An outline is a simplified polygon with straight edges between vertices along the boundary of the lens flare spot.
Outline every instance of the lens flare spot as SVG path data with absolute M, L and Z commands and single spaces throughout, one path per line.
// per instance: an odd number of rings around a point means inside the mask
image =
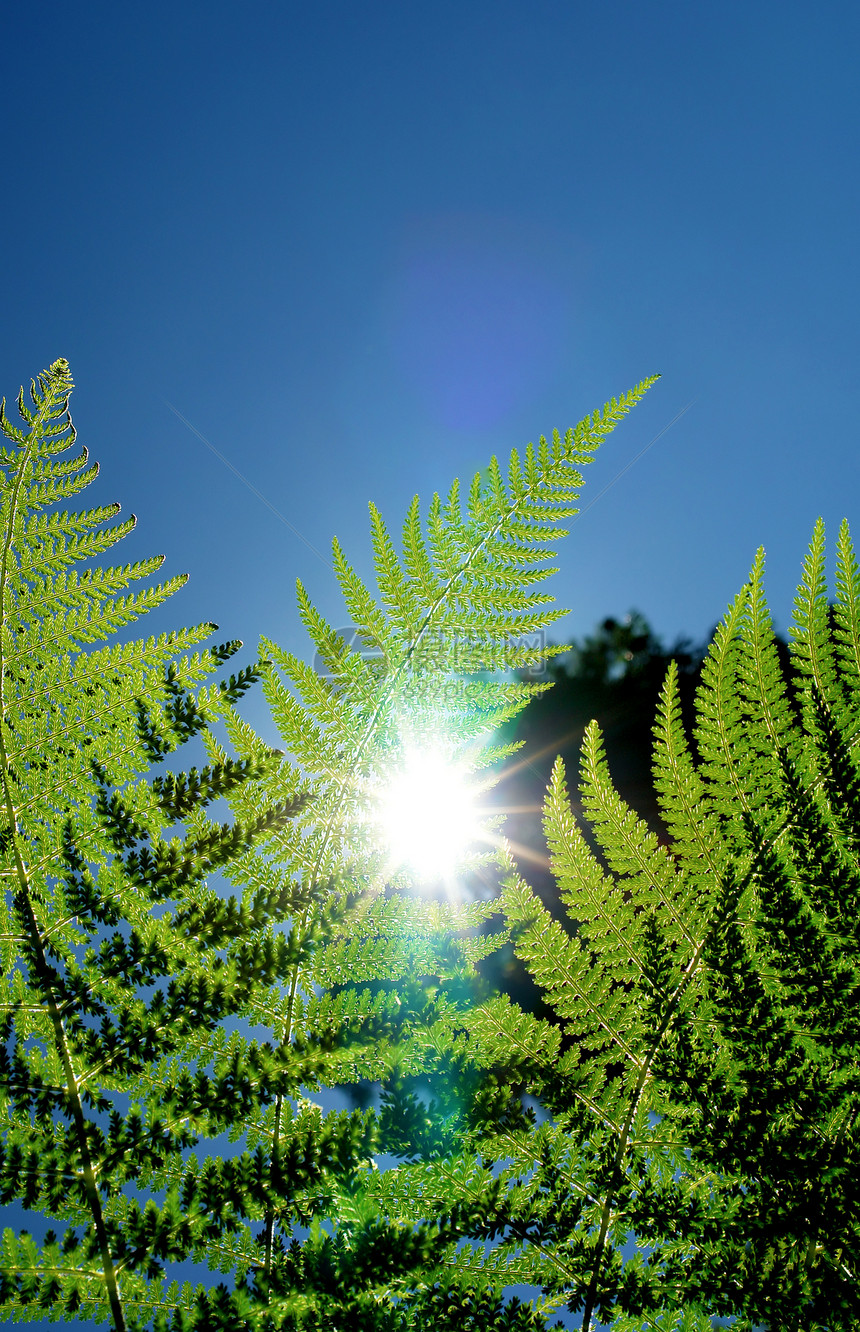
M 483 431 L 496 427 L 550 385 L 565 363 L 571 318 L 566 282 L 560 278 L 570 260 L 556 253 L 557 239 L 495 217 L 444 216 L 417 221 L 404 236 L 389 299 L 390 347 L 405 379 L 434 421 L 448 430 Z

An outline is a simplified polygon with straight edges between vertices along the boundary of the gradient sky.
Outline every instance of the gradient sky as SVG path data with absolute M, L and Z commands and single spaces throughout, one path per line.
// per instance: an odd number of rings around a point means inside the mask
M 366 500 L 373 498 L 396 530 L 408 503 L 555 427 L 563 429 L 652 371 L 664 376 L 589 469 L 585 505 L 689 402 L 689 410 L 579 521 L 561 549 L 562 572 L 553 585 L 572 635 L 636 605 L 664 638 L 705 636 L 745 577 L 758 544 L 766 545 L 773 615 L 784 628 L 813 521 L 857 517 L 858 210 L 858 9 L 850 4 L 512 3 L 508 0 L 413 3 L 152 3 L 144 6 L 91 3 L 10 7 L 4 25 L 1 388 L 7 395 L 56 356 L 67 356 L 76 379 L 75 422 L 103 472 L 87 499 L 120 502 L 140 520 L 118 559 L 165 551 L 167 572 L 191 572 L 190 585 L 159 614 L 158 629 L 210 618 L 253 650 L 261 631 L 304 655 L 309 651 L 294 608 L 297 575 L 339 623 L 340 598 L 327 565 L 221 463 L 165 404 L 171 403 L 325 556 L 335 532 L 363 572 L 370 568 Z
M 103 466 L 91 503 L 119 501 L 140 520 L 117 559 L 166 552 L 165 573 L 191 572 L 190 585 L 146 624 L 146 633 L 211 618 L 253 650 L 262 631 L 302 655 L 310 652 L 293 603 L 296 575 L 338 624 L 345 618 L 325 555 L 336 532 L 363 573 L 370 569 L 366 500 L 373 498 L 396 530 L 415 491 L 423 498 L 532 438 L 566 426 L 653 371 L 664 376 L 591 466 L 582 504 L 595 500 L 561 548 L 562 573 L 552 584 L 574 635 L 637 606 L 665 639 L 706 636 L 744 579 L 759 543 L 767 547 L 770 605 L 783 629 L 815 518 L 824 516 L 832 543 L 843 515 L 859 524 L 856 418 L 858 346 L 858 6 L 845 3 L 583 3 L 577 0 L 436 0 L 431 4 L 380 2 L 83 4 L 10 5 L 4 21 L 1 389 L 7 396 L 55 357 L 67 356 L 79 387 L 72 404 L 81 439 Z M 283 522 L 202 443 L 168 403 L 235 466 L 294 527 Z M 689 409 L 599 500 L 594 498 L 689 403 Z

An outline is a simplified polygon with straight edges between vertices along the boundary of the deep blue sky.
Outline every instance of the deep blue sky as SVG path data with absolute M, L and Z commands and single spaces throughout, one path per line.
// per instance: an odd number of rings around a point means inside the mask
M 305 654 L 291 589 L 300 574 L 327 611 L 343 619 L 328 570 L 165 406 L 168 399 L 323 553 L 335 531 L 363 570 L 368 568 L 366 501 L 372 497 L 397 529 L 408 502 L 555 426 L 563 428 L 653 370 L 664 377 L 591 467 L 585 504 L 691 399 L 691 410 L 583 517 L 561 550 L 563 573 L 553 584 L 573 634 L 637 605 L 664 637 L 705 635 L 743 580 L 759 542 L 767 547 L 771 606 L 783 627 L 814 518 L 857 518 L 858 208 L 858 9 L 850 5 L 545 2 L 162 4 L 84 4 L 10 8 L 4 26 L 1 388 L 6 394 L 56 356 L 68 356 L 77 382 L 75 422 L 103 471 L 92 501 L 120 500 L 140 521 L 118 558 L 166 551 L 168 572 L 190 571 L 190 586 L 159 615 L 158 628 L 209 618 L 253 648 L 260 631 Z
M 423 496 L 556 426 L 562 429 L 654 370 L 664 377 L 590 468 L 585 505 L 690 401 L 695 405 L 585 514 L 561 549 L 558 601 L 573 608 L 567 630 L 583 634 L 602 616 L 638 606 L 664 638 L 705 636 L 743 580 L 759 543 L 767 548 L 771 605 L 783 628 L 813 523 L 823 514 L 832 540 L 843 514 L 860 526 L 857 501 L 858 251 L 858 6 L 727 0 L 722 4 L 480 0 L 162 4 L 83 3 L 9 6 L 3 25 L 0 388 L 7 396 L 54 357 L 67 356 L 79 386 L 73 405 L 80 436 L 103 466 L 91 502 L 119 500 L 140 519 L 119 560 L 166 551 L 166 573 L 191 572 L 191 584 L 150 622 L 153 630 L 211 618 L 253 650 L 261 631 L 302 654 L 309 650 L 293 606 L 297 574 L 338 624 L 343 618 L 331 571 L 165 405 L 170 401 L 323 553 L 336 531 L 363 572 L 369 568 L 366 501 L 373 497 L 396 529 L 415 490 Z

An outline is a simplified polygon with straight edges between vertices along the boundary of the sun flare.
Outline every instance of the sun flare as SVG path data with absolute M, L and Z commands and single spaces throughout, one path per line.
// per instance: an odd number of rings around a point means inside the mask
M 380 824 L 393 866 L 407 868 L 423 881 L 451 878 L 481 835 L 480 819 L 474 805 L 474 791 L 464 770 L 438 751 L 414 749 L 407 752 L 403 763 L 381 797 Z

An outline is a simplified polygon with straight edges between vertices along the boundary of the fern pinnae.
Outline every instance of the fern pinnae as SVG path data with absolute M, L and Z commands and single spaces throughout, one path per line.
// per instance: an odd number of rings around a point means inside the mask
M 7 705 L 5 694 L 7 628 L 5 622 L 9 602 L 8 584 L 13 544 L 19 525 L 19 504 L 32 464 L 31 459 L 41 437 L 50 430 L 50 423 L 60 417 L 64 432 L 71 424 L 68 414 L 68 400 L 72 385 L 66 362 L 57 362 L 40 380 L 39 392 L 33 380 L 31 394 L 37 410 L 35 415 L 24 409 L 22 389 L 19 400 L 21 413 L 30 426 L 30 433 L 19 440 L 24 456 L 14 459 L 15 477 L 10 493 L 4 497 L 4 535 L 0 567 L 0 613 L 4 621 L 0 635 L 0 770 L 3 786 L 3 798 L 11 851 L 18 882 L 15 906 L 48 1007 L 76 1133 L 83 1185 L 93 1218 L 111 1313 L 118 1332 L 125 1328 L 125 1320 L 98 1190 L 96 1186 L 80 1094 L 40 929 L 33 910 L 30 882 L 19 841 L 18 815 L 10 782 L 10 760 L 6 745 Z M 0 427 L 5 424 L 5 403 L 0 410 Z
M 5 1121 L 0 1163 L 3 1192 L 64 1222 L 72 1251 L 78 1242 L 101 1267 L 94 1301 L 91 1277 L 72 1262 L 57 1288 L 49 1238 L 24 1289 L 6 1265 L 2 1274 L 4 1314 L 41 1304 L 62 1314 L 110 1318 L 118 1329 L 133 1315 L 153 1267 L 152 1235 L 170 1237 L 169 1252 L 179 1255 L 172 1201 L 132 1216 L 137 1238 L 130 1249 L 117 1225 L 122 1206 L 117 1198 L 145 1147 L 127 1160 L 122 1115 L 112 1111 L 108 1126 L 97 1119 L 165 1047 L 194 1064 L 193 1037 L 238 1005 L 240 991 L 257 978 L 263 988 L 282 961 L 264 937 L 259 966 L 240 951 L 224 962 L 201 940 L 152 913 L 168 898 L 192 901 L 204 871 L 225 861 L 279 821 L 278 808 L 229 829 L 203 823 L 188 802 L 226 791 L 252 769 L 228 763 L 173 791 L 195 833 L 189 838 L 164 839 L 165 821 L 178 810 L 158 803 L 159 788 L 136 780 L 148 762 L 158 762 L 216 715 L 219 702 L 238 699 L 255 675 L 246 671 L 197 701 L 189 690 L 239 646 L 234 644 L 173 660 L 210 633 L 212 625 L 88 653 L 81 648 L 134 619 L 185 581 L 176 579 L 134 597 L 112 596 L 159 567 L 162 559 L 76 576 L 67 566 L 115 543 L 130 526 L 125 524 L 92 542 L 93 526 L 114 516 L 116 505 L 75 518 L 30 522 L 34 506 L 55 503 L 93 479 L 94 468 L 75 476 L 75 486 L 53 483 L 47 461 L 71 443 L 66 401 L 71 384 L 65 363 L 57 363 L 31 392 L 45 410 L 52 394 L 64 412 L 60 430 L 28 410 L 31 430 L 9 435 L 19 448 L 3 450 L 4 558 L 0 558 L 0 745 L 4 790 L 3 874 L 13 886 L 3 919 L 18 918 L 19 945 L 0 981 L 5 1011 L 2 1062 Z M 173 1120 L 158 1139 L 157 1150 L 179 1152 L 189 1144 L 185 1127 Z M 150 1076 L 145 1099 L 153 1131 L 169 1087 Z M 201 1107 L 200 1124 L 215 1123 L 215 1105 Z M 138 990 L 154 980 L 158 988 L 146 1001 Z M 56 474 L 70 477 L 74 470 L 59 461 Z M 26 1048 L 33 1036 L 45 1052 Z
M 851 742 L 859 728 L 849 712 L 838 714 L 830 710 L 814 684 L 811 688 L 810 711 L 814 726 L 812 733 L 815 755 L 812 786 L 819 787 L 825 803 L 828 830 L 838 857 L 853 875 L 857 875 L 860 852 L 860 767 L 852 754 Z M 816 791 L 803 792 L 800 801 L 814 817 L 822 815 L 816 800 Z
M 793 721 L 763 588 L 764 550 L 759 548 L 749 577 L 739 661 L 739 675 L 744 684 L 749 710 L 747 725 L 762 751 L 769 756 L 778 752 L 796 754 Z M 765 764 L 759 770 L 756 781 L 759 803 L 766 804 L 766 791 L 771 790 L 770 765 Z
M 852 674 L 857 648 L 856 601 L 859 578 L 847 523 L 843 522 L 839 532 L 837 570 L 837 599 L 832 611 L 828 604 L 824 571 L 825 554 L 823 521 L 817 521 L 795 602 L 795 618 L 791 627 L 793 658 L 801 678 L 800 694 L 805 730 L 812 740 L 812 748 L 807 752 L 800 780 L 811 787 L 808 798 L 796 790 L 797 778 L 783 770 L 801 805 L 816 801 L 815 790 L 822 790 L 834 827 L 841 829 L 835 845 L 856 874 L 858 842 L 857 819 L 860 814 L 860 778 L 852 752 L 860 736 Z
M 377 605 L 369 590 L 347 560 L 339 542 L 334 538 L 332 545 L 334 567 L 345 603 L 367 647 L 384 648 L 393 638 L 389 617 Z
M 463 524 L 458 483 L 452 485 L 444 512 L 438 496 L 434 496 L 428 517 L 428 531 L 434 555 L 446 579 L 437 588 L 431 601 L 412 630 L 396 668 L 387 676 L 381 688 L 378 703 L 354 752 L 354 763 L 359 763 L 376 730 L 377 725 L 394 696 L 401 678 L 425 635 L 435 624 L 437 613 L 463 582 L 472 566 L 508 523 L 515 528 L 520 513 L 532 513 L 537 503 L 542 518 L 556 518 L 574 511 L 570 502 L 581 479 L 578 472 L 566 475 L 562 486 L 562 464 L 586 462 L 601 440 L 654 383 L 653 379 L 644 381 L 617 403 L 614 398 L 606 407 L 568 434 L 563 446 L 557 431 L 553 443 L 552 459 L 561 474 L 549 480 L 535 470 L 530 446 L 526 453 L 529 484 L 523 486 L 515 470 L 516 493 L 490 523 L 474 536 Z M 539 456 L 546 473 L 551 470 L 549 447 L 541 439 Z M 386 546 L 383 579 L 391 577 L 390 552 Z M 371 631 L 385 629 L 374 610 Z M 539 539 L 545 541 L 549 535 L 542 522 Z M 362 609 L 364 595 L 360 595 L 355 609 Z M 531 616 L 532 624 L 540 624 L 542 616 Z M 562 492 L 561 496 L 551 492 L 553 486 Z M 416 548 L 413 541 L 411 547 L 414 560 Z M 348 579 L 345 594 L 352 585 Z M 344 796 L 348 787 L 344 785 L 341 790 Z
M 431 502 L 427 528 L 435 560 L 444 578 L 440 584 L 434 578 L 434 598 L 411 628 L 409 638 L 398 654 L 398 662 L 383 680 L 369 718 L 351 749 L 350 778 L 340 783 L 321 839 L 316 875 L 322 871 L 323 859 L 338 810 L 353 785 L 353 776 L 394 698 L 403 674 L 425 636 L 434 624 L 438 611 L 462 584 L 470 569 L 507 523 L 513 523 L 521 511 L 532 511 L 535 502 L 540 503 L 542 517 L 555 508 L 555 515 L 571 509 L 555 496 L 545 496 L 546 480 L 534 471 L 533 453 L 527 453 L 526 468 L 531 487 L 523 486 L 516 469 L 513 474 L 518 492 L 474 538 L 462 520 L 458 484 L 452 486 L 444 510 L 438 496 Z M 646 390 L 652 381 L 645 381 L 619 404 L 614 399 L 601 414 L 569 433 L 565 445 L 557 437 L 551 452 L 556 465 L 586 461 L 599 440 Z M 339 582 L 360 629 L 369 633 L 371 642 L 390 644 L 390 629 L 335 543 L 334 550 Z M 378 574 L 393 595 L 394 562 L 400 563 L 377 527 Z M 407 521 L 411 562 L 418 566 L 426 586 L 427 558 L 416 538 L 417 510 L 413 507 Z M 551 468 L 547 444 L 539 444 L 539 459 L 547 473 Z M 562 500 L 572 495 L 572 486 L 579 484 L 578 472 L 566 479 Z M 530 623 L 540 623 L 543 617 L 532 615 Z M 499 631 L 503 621 L 486 628 Z M 475 506 L 478 502 L 473 493 L 473 523 Z
M 618 995 L 610 997 L 610 981 L 595 986 L 592 963 L 581 937 L 569 938 L 557 922 L 553 921 L 534 893 L 518 875 L 510 874 L 505 884 L 500 902 L 514 934 L 516 954 L 526 963 L 533 978 L 547 995 L 550 1003 L 564 1021 L 567 1035 L 576 1042 L 575 1049 L 586 1045 L 592 1060 L 600 1059 L 606 1046 L 617 1045 L 627 1059 L 638 1068 L 640 1059 L 635 1038 L 637 1027 L 626 1010 L 616 1022 Z M 545 817 L 554 870 L 564 873 L 563 852 L 549 795 Z M 636 957 L 635 950 L 627 945 L 631 961 Z M 619 942 L 625 933 L 618 929 Z
M 804 559 L 802 578 L 795 598 L 793 619 L 789 629 L 794 660 L 802 675 L 814 683 L 823 699 L 832 707 L 837 703 L 833 654 L 830 640 L 825 561 L 826 552 L 824 523 L 820 517 L 816 522 L 808 553 Z
M 570 940 L 559 924 L 545 911 L 526 928 L 517 932 L 516 951 L 564 1024 L 566 1036 L 577 1041 L 577 1056 L 591 1063 L 600 1058 L 607 1046 L 611 1053 L 618 1051 L 633 1066 L 638 1068 L 641 1062 L 637 1027 L 629 1021 L 630 1014 L 607 978 L 595 982 L 589 957 L 581 942 Z M 501 901 L 514 927 L 519 923 L 511 911 L 511 897 L 505 896 Z
M 65 512 L 54 514 L 36 512 L 27 519 L 21 534 L 26 546 L 17 559 L 17 570 L 30 576 L 42 574 L 48 586 L 60 579 L 71 564 L 104 553 L 133 530 L 136 521 L 133 516 L 112 527 L 106 527 L 105 523 L 121 514 L 121 504 L 114 503 L 73 514 Z
M 642 904 L 660 908 L 667 927 L 670 919 L 676 939 L 689 947 L 695 947 L 694 932 L 684 910 L 690 906 L 676 864 L 648 827 L 618 795 L 611 783 L 601 733 L 594 721 L 586 729 L 582 744 L 581 789 L 584 811 L 594 829 L 607 863 L 614 873 L 625 875 L 624 883 Z
M 410 584 L 410 580 L 404 579 L 397 553 L 381 514 L 371 501 L 369 508 L 371 518 L 372 540 L 377 581 L 381 600 L 393 622 L 401 632 L 406 632 L 419 613 L 420 603 L 419 596 Z
M 259 1267 L 263 1305 L 293 1259 L 273 1252 L 275 1229 L 293 1218 L 316 1226 L 326 1196 L 320 1181 L 304 1193 L 284 1183 L 284 1162 L 299 1140 L 289 1099 L 326 1069 L 320 1056 L 335 1029 L 351 1071 L 376 1072 L 383 1059 L 377 1025 L 390 1020 L 386 1004 L 346 1003 L 329 1011 L 310 1000 L 314 976 L 326 978 L 347 928 L 361 918 L 366 930 L 349 957 L 344 951 L 345 978 L 423 970 L 461 986 L 469 968 L 492 945 L 468 938 L 468 912 L 455 921 L 416 907 L 412 914 L 380 897 L 379 858 L 362 843 L 367 789 L 400 742 L 401 710 L 417 707 L 424 722 L 436 708 L 458 729 L 457 740 L 471 743 L 495 717 L 511 714 L 534 690 L 478 679 L 445 701 L 437 692 L 469 654 L 469 671 L 536 662 L 542 654 L 508 640 L 548 625 L 557 614 L 533 587 L 548 573 L 542 549 L 560 518 L 572 512 L 579 476 L 574 470 L 647 386 L 612 404 L 564 441 L 558 436 L 510 464 L 507 483 L 493 462 L 486 486 L 472 485 L 463 517 L 458 486 L 431 506 L 427 545 L 436 553 L 421 564 L 424 546 L 409 537 L 400 560 L 380 521 L 373 527 L 381 610 L 337 546 L 334 565 L 359 634 L 385 661 L 365 662 L 360 652 L 345 652 L 307 602 L 303 612 L 333 674 L 330 685 L 283 655 L 266 666 L 269 686 L 280 669 L 304 698 L 308 715 L 279 699 L 286 729 L 299 740 L 298 763 L 235 789 L 230 803 L 242 813 L 234 831 L 210 823 L 203 811 L 213 783 L 199 774 L 184 785 L 133 786 L 142 758 L 160 762 L 202 719 L 223 715 L 233 746 L 263 761 L 263 751 L 226 700 L 187 704 L 152 675 L 176 650 L 179 638 L 124 655 L 91 653 L 83 676 L 77 654 L 81 643 L 144 610 L 152 593 L 105 602 L 124 587 L 117 572 L 85 589 L 50 572 L 51 556 L 40 552 L 29 566 L 28 583 L 70 659 L 55 663 L 50 681 L 22 681 L 30 709 L 43 697 L 44 718 L 30 714 L 15 736 L 16 759 L 28 779 L 16 790 L 17 812 L 26 804 L 28 842 L 46 868 L 61 841 L 56 827 L 39 828 L 37 787 L 61 807 L 65 793 L 59 765 L 41 782 L 35 767 L 58 745 L 92 742 L 95 778 L 82 751 L 72 763 L 86 800 L 71 790 L 68 879 L 41 925 L 67 950 L 59 998 L 72 1023 L 71 1054 L 86 1068 L 77 1084 L 97 1098 L 137 1078 L 150 1112 L 163 1105 L 167 1165 L 148 1180 L 172 1177 L 164 1204 L 138 1208 L 113 1199 L 103 1208 L 117 1291 L 128 1297 L 129 1318 L 148 1306 L 146 1275 L 156 1261 L 151 1235 L 171 1256 L 180 1254 L 176 1184 L 187 1185 L 189 1198 L 201 1179 L 209 1180 L 216 1214 L 236 1171 L 251 1171 L 256 1191 L 239 1189 L 237 1207 L 264 1227 L 262 1265 L 249 1241 L 220 1233 L 207 1248 L 215 1266 Z M 392 1045 L 408 1070 L 431 1069 L 469 1045 L 458 998 L 425 995 L 419 978 Z M 189 1119 L 206 1132 L 225 1121 L 225 1097 L 243 1098 L 249 1126 L 270 1149 L 253 1162 L 178 1170 Z M 524 1020 L 511 1039 L 511 1021 L 489 1004 L 473 1046 L 487 1055 L 492 1024 L 515 1046 L 520 1063 L 549 1059 L 556 1033 Z M 247 890 L 242 918 L 254 920 L 249 940 L 197 881 L 205 868 L 238 854 L 234 874 Z M 282 1042 L 276 1051 L 205 1037 L 221 1014 L 265 1011 Z M 271 803 L 301 787 L 303 756 L 321 780 L 320 800 L 296 830 Z M 91 1132 L 97 1192 L 112 1171 L 125 1181 L 121 1131 Z M 75 905 L 92 934 L 101 918 L 127 921 L 129 933 L 79 963 Z M 91 480 L 93 469 L 54 479 L 45 470 L 29 492 L 29 502 L 50 503 Z M 49 531 L 55 571 L 82 557 L 91 529 Z M 349 1117 L 343 1153 L 331 1167 L 351 1189 L 372 1147 L 347 1148 L 359 1122 Z M 267 914 L 256 908 L 267 876 L 284 890 L 278 897 L 279 922 L 289 918 L 291 933 L 279 938 Z M 213 1073 L 198 1072 L 173 1086 L 170 1063 L 147 1058 L 166 1049 L 190 1064 L 213 1055 Z M 301 892 L 292 893 L 267 856 L 283 850 L 300 873 Z M 361 901 L 338 915 L 337 875 L 351 877 Z M 221 1297 L 178 1299 L 203 1325 Z M 338 1249 L 335 1241 L 319 1234 L 306 1249 L 309 1264 Z M 243 1320 L 253 1307 L 240 1289 L 222 1307 Z M 110 1017 L 100 1036 L 83 1021 L 97 1003 Z M 148 919 L 147 908 L 168 898 L 179 903 L 159 922 Z M 408 1282 L 414 1261 L 391 1261 L 392 1281 Z M 165 819 L 182 816 L 186 836 L 164 839 Z M 133 990 L 155 975 L 159 988 L 145 1004 Z M 229 763 L 220 747 L 211 748 L 212 762 L 226 781 Z M 47 995 L 49 978 L 31 970 L 32 989 Z M 114 805 L 110 787 L 125 781 L 124 803 Z M 103 799 L 95 816 L 86 801 L 101 786 Z M 453 926 L 467 932 L 455 945 L 443 940 Z M 197 939 L 197 924 L 212 919 L 212 934 Z M 125 893 L 139 891 L 140 900 L 120 911 Z M 80 988 L 98 978 L 92 1001 Z M 293 1297 L 274 1293 L 282 1313 Z M 199 1214 L 187 1218 L 196 1237 Z
M 47 1002 L 48 1012 L 54 1031 L 55 1045 L 61 1061 L 68 1100 L 77 1137 L 77 1148 L 81 1162 L 81 1179 L 93 1220 L 111 1312 L 115 1327 L 120 1332 L 125 1328 L 125 1318 L 94 1169 L 90 1153 L 80 1086 L 73 1065 L 59 1003 L 56 997 L 41 932 L 32 907 L 28 876 L 17 843 L 17 834 L 13 832 L 12 846 L 20 887 L 16 902 L 29 947 L 30 956 Z M 14 827 L 14 812 L 5 775 L 6 755 L 0 749 L 0 759 L 4 766 L 4 792 L 10 825 Z
M 210 634 L 213 626 L 203 625 L 191 630 L 166 633 L 153 638 L 101 649 L 73 659 L 67 654 L 53 664 L 52 677 L 30 689 L 22 689 L 17 697 L 21 705 L 34 710 L 40 705 L 45 707 L 47 716 L 40 719 L 40 730 L 31 723 L 31 734 L 18 751 L 30 764 L 36 755 L 42 756 L 63 741 L 75 743 L 92 739 L 95 746 L 100 742 L 89 733 L 97 735 L 103 730 L 98 724 L 114 713 L 132 715 L 146 675 L 143 663 L 152 663 L 155 669 L 170 662 L 176 653 L 193 646 Z M 89 700 L 102 698 L 102 703 L 89 701 L 72 720 L 68 710 L 54 714 L 48 711 L 55 699 L 60 702 L 73 691 Z M 212 653 L 206 653 L 190 665 L 188 674 L 192 679 L 202 673 L 201 662 L 212 662 Z M 117 684 L 123 690 L 114 707 L 106 699 L 116 697 Z M 52 730 L 48 724 L 55 714 L 61 722 Z
M 860 695 L 860 571 L 851 540 L 848 522 L 844 518 L 839 529 L 837 544 L 836 585 L 837 595 L 834 614 L 836 628 L 835 639 L 835 650 L 847 694 L 855 703 Z
M 584 807 L 596 820 L 598 841 L 616 872 L 636 874 L 631 883 L 635 901 L 645 904 L 644 924 L 661 921 L 674 951 L 681 947 L 674 979 L 664 995 L 655 1029 L 641 1032 L 642 1047 L 632 1049 L 631 1080 L 626 1084 L 615 1130 L 615 1147 L 606 1192 L 601 1207 L 582 1324 L 587 1330 L 595 1309 L 616 1191 L 624 1180 L 633 1124 L 648 1099 L 654 1061 L 700 968 L 707 934 L 702 904 L 695 901 L 685 874 L 659 860 L 668 884 L 656 894 L 644 886 L 655 878 L 653 837 L 615 797 L 613 801 L 596 728 L 583 741 Z M 597 976 L 629 976 L 634 986 L 629 999 L 630 1015 L 619 1011 L 608 1034 L 617 1050 L 623 1051 L 633 1030 L 630 1019 L 637 1011 L 646 970 L 639 929 L 631 931 L 632 909 L 609 905 L 610 895 L 619 892 L 585 847 L 572 815 L 565 786 L 563 765 L 557 760 L 545 805 L 546 828 L 554 869 L 582 935 L 597 952 L 595 981 L 588 988 L 587 1003 L 596 1004 L 603 993 Z M 680 793 L 683 805 L 689 806 L 691 788 L 699 802 L 705 797 L 684 749 L 680 715 L 671 708 L 677 683 L 671 670 L 664 692 L 664 730 L 677 762 L 679 750 L 688 763 Z M 615 944 L 604 952 L 598 942 L 602 929 L 614 930 Z M 609 1003 L 603 1013 L 592 1013 L 591 1020 L 601 1022 L 613 1012 Z M 613 959 L 613 946 L 627 960 L 621 970 Z M 713 828 L 703 847 L 713 857 Z M 593 899 L 582 889 L 593 881 Z M 639 846 L 642 851 L 631 859 L 630 852 Z M 678 781 L 672 774 L 676 801 Z M 665 762 L 672 773 L 672 757 Z
M 708 874 L 718 876 L 723 858 L 720 854 L 718 821 L 706 797 L 706 790 L 693 761 L 682 720 L 677 663 L 672 659 L 660 693 L 656 721 L 654 727 L 653 774 L 660 812 L 672 839 L 672 844 L 690 877 L 691 891 L 699 891 Z
M 702 761 L 700 771 L 713 806 L 723 822 L 736 823 L 739 810 L 750 810 L 750 802 L 743 768 L 742 745 L 744 714 L 737 692 L 736 679 L 739 643 L 749 590 L 744 586 L 730 605 L 724 619 L 718 626 L 703 663 L 701 681 L 696 693 L 696 722 L 694 733 Z
M 705 933 L 689 960 L 675 989 L 665 1005 L 662 1018 L 641 1067 L 630 1097 L 628 1112 L 621 1129 L 612 1168 L 610 1188 L 602 1205 L 600 1226 L 595 1247 L 595 1257 L 585 1301 L 581 1327 L 582 1332 L 590 1332 L 591 1321 L 596 1301 L 601 1267 L 612 1210 L 615 1190 L 623 1179 L 623 1163 L 629 1147 L 632 1128 L 652 1072 L 653 1065 L 665 1037 L 674 1019 L 683 996 L 701 964 L 707 942 Z

